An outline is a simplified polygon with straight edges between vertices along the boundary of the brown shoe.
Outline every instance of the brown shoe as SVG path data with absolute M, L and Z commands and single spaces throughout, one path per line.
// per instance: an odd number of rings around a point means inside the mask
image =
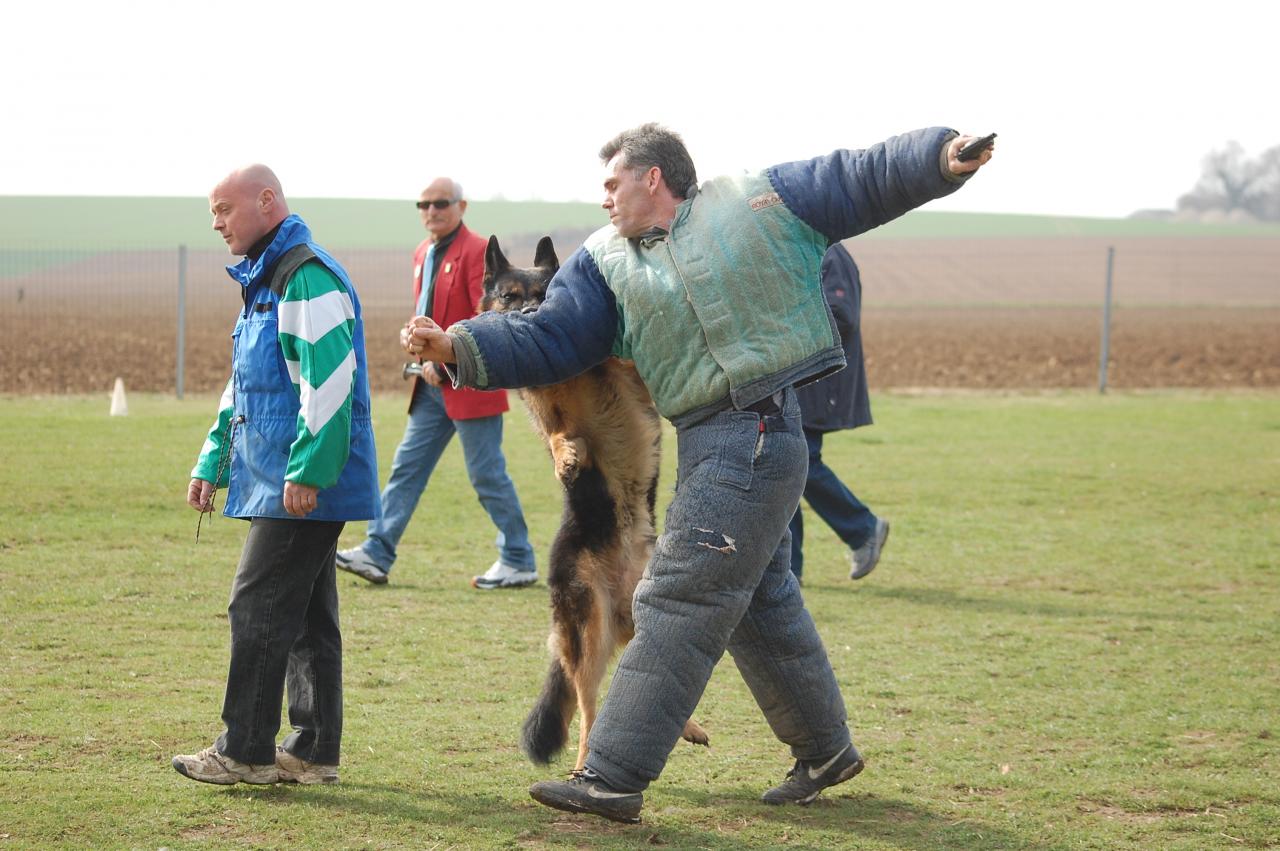
M 290 753 L 279 745 L 276 754 L 276 768 L 278 769 L 280 782 L 294 782 L 302 784 L 330 784 L 339 782 L 337 765 L 325 765 L 306 761 Z

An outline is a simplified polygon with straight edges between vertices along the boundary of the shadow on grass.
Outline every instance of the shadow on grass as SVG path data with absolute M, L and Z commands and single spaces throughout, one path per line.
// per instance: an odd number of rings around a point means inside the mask
M 412 582 L 392 584 L 390 580 L 386 583 L 378 584 L 359 578 L 352 577 L 348 583 L 343 581 L 350 576 L 338 572 L 338 587 L 340 592 L 349 590 L 353 593 L 385 593 L 396 590 L 421 591 L 420 587 Z
M 799 836 L 792 836 L 786 847 L 858 848 L 872 842 L 913 849 L 997 848 L 1046 849 L 1052 846 L 1031 843 L 1028 839 L 974 819 L 960 819 L 940 814 L 905 800 L 885 798 L 872 794 L 839 796 L 828 793 L 808 806 L 768 806 L 757 801 L 760 790 L 743 787 L 726 796 L 685 789 L 666 789 L 666 796 L 685 799 L 692 806 L 718 814 L 723 823 L 716 826 L 717 834 L 732 837 L 726 844 L 706 847 L 776 847 L 776 837 L 752 844 L 732 836 L 733 830 L 746 825 L 768 824 L 785 835 L 791 825 L 798 831 L 817 833 L 823 838 L 822 845 L 805 846 Z M 674 845 L 678 841 L 661 832 Z M 698 843 L 706 843 L 700 833 Z M 834 846 L 830 839 L 839 836 Z
M 1104 608 L 1094 603 L 1078 606 L 1047 602 L 1030 601 L 1014 593 L 1007 596 L 977 596 L 960 594 L 944 589 L 920 588 L 891 588 L 871 586 L 853 589 L 859 594 L 952 610 L 959 609 L 1003 614 L 1039 617 L 1182 622 L 1193 620 L 1206 623 L 1217 622 L 1223 619 L 1212 615 L 1190 612 L 1186 608 L 1119 611 Z
M 511 843 L 514 819 L 520 836 L 581 847 L 585 841 L 593 848 L 633 848 L 643 845 L 674 848 L 733 849 L 776 849 L 781 834 L 788 848 L 857 848 L 872 842 L 914 849 L 1049 849 L 1019 836 L 974 819 L 954 819 L 903 800 L 869 795 L 821 798 L 809 807 L 764 805 L 757 800 L 758 790 L 744 788 L 713 793 L 669 786 L 647 799 L 641 825 L 625 825 L 586 815 L 566 813 L 543 807 L 530 800 L 515 804 L 507 797 L 475 794 L 461 788 L 454 792 L 345 781 L 338 787 L 230 787 L 227 795 L 270 800 L 273 805 L 334 808 L 386 820 L 387 831 L 407 820 L 468 833 L 477 848 Z M 690 827 L 688 822 L 702 822 L 705 827 Z

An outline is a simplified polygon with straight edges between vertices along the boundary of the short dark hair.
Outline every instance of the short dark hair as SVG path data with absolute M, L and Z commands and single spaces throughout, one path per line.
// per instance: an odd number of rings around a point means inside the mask
M 623 167 L 644 172 L 655 166 L 659 168 L 669 190 L 676 196 L 682 199 L 688 198 L 697 183 L 696 170 L 691 157 L 681 137 L 676 133 L 656 123 L 650 122 L 620 133 L 602 147 L 598 154 L 605 165 L 621 153 Z

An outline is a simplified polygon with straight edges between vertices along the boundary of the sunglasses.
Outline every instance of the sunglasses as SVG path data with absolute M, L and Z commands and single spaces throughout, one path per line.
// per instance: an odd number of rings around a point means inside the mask
M 425 210 L 433 207 L 438 210 L 442 210 L 447 208 L 457 202 L 455 200 L 436 199 L 438 200 L 422 201 L 415 202 L 418 210 Z

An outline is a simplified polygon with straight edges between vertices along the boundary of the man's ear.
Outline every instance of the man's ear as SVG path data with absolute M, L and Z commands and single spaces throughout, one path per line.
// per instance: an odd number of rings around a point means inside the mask
M 663 180 L 663 176 L 661 168 L 657 166 L 651 166 L 646 173 L 646 186 L 650 194 L 654 194 L 662 184 Z
M 274 205 L 275 201 L 275 196 L 273 190 L 269 188 L 264 188 L 260 194 L 258 200 L 258 205 L 261 213 L 266 214 L 270 212 Z

